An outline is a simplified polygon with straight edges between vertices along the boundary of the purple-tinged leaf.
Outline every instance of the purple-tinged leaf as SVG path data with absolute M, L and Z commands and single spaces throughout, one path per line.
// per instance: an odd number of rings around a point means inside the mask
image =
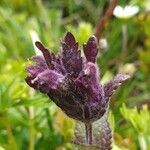
M 65 35 L 64 41 L 67 45 L 71 47 L 76 44 L 76 42 L 74 36 L 71 34 L 73 33 L 67 32 L 66 37 Z
M 63 65 L 66 70 L 66 72 L 74 77 L 77 77 L 79 73 L 82 69 L 82 60 L 80 52 L 78 49 L 78 43 L 76 43 L 74 38 L 72 34 L 71 33 L 67 33 L 67 35 L 65 37 L 64 41 L 62 41 L 62 61 Z
M 98 52 L 97 44 L 97 40 L 95 36 L 91 36 L 86 44 L 83 45 L 83 48 L 85 56 L 87 60 L 87 61 L 95 63 L 97 54 Z
M 105 96 L 107 103 L 109 100 L 109 99 L 118 87 L 126 80 L 130 78 L 130 76 L 125 74 L 117 74 L 114 78 L 104 85 Z
M 80 122 L 77 121 L 76 124 L 75 133 L 73 141 L 73 143 L 79 145 L 77 146 L 81 145 L 80 146 L 79 150 L 81 147 L 81 149 L 85 149 L 87 146 L 87 149 L 91 148 L 92 149 L 111 150 L 111 144 L 112 140 L 111 129 L 107 120 L 108 119 L 107 112 L 99 119 L 99 120 L 92 123 L 92 131 L 93 135 L 92 146 L 88 144 L 85 137 L 86 133 L 85 127 L 84 123 Z
M 76 81 L 77 85 L 78 84 L 83 88 L 87 90 L 87 92 L 95 94 L 99 94 L 99 73 L 98 69 L 96 65 L 90 62 L 89 62 L 86 64 L 85 65 L 83 69 L 80 73 Z

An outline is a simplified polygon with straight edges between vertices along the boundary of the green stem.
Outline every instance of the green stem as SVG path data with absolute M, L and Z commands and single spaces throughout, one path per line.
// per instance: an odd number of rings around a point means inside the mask
M 125 24 L 123 24 L 122 27 L 122 61 L 124 59 L 127 51 L 128 37 L 127 25 Z

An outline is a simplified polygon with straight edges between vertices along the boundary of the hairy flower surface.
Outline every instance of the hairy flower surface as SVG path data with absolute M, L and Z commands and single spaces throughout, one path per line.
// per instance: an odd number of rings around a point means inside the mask
M 84 57 L 81 57 L 81 52 L 78 47 L 78 43 L 75 41 L 74 37 L 69 31 L 64 38 L 61 43 L 61 52 L 56 56 L 46 48 L 39 42 L 35 43 L 37 47 L 43 54 L 43 56 L 34 56 L 31 58 L 35 63 L 27 67 L 26 69 L 29 75 L 26 79 L 27 84 L 35 89 L 40 91 L 48 95 L 53 102 L 59 107 L 70 117 L 83 122 L 87 123 L 95 121 L 99 119 L 103 116 L 106 111 L 108 104 L 110 98 L 114 92 L 123 81 L 127 80 L 130 76 L 123 74 L 118 74 L 110 81 L 103 86 L 99 84 L 100 78 L 100 73 L 96 63 L 96 58 L 98 51 L 97 45 L 97 41 L 95 36 L 90 37 L 85 45 L 83 45 Z

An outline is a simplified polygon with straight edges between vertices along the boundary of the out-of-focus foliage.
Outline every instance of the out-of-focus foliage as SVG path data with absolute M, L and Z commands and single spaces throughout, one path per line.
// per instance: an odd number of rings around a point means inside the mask
M 0 0 L 0 150 L 27 150 L 25 149 L 34 150 L 57 150 L 66 149 L 71 150 L 73 148 L 70 142 L 74 129 L 74 121 L 65 116 L 48 98 L 28 87 L 24 81 L 26 75 L 24 69 L 27 64 L 27 59 L 36 53 L 32 43 L 33 37 L 31 37 L 31 32 L 34 31 L 41 41 L 56 54 L 60 47 L 60 39 L 67 30 L 71 31 L 79 41 L 80 47 L 86 41 L 89 36 L 94 33 L 97 21 L 104 5 L 106 1 L 98 0 L 61 0 L 10 0 Z M 120 71 L 126 72 L 131 75 L 131 79 L 122 87 L 117 92 L 113 97 L 110 104 L 111 114 L 110 121 L 112 125 L 114 138 L 113 147 L 114 150 L 149 150 L 150 146 L 149 128 L 150 124 L 150 112 L 149 108 L 150 104 L 150 30 L 150 17 L 148 4 L 148 0 L 120 0 L 119 4 L 123 6 L 134 4 L 138 6 L 140 10 L 138 14 L 131 18 L 124 20 L 114 17 L 111 21 L 107 23 L 103 36 L 107 41 L 107 49 L 101 50 L 99 55 L 98 64 L 103 73 L 101 75 L 103 83 L 110 79 L 115 74 Z M 122 105 L 122 103 L 126 103 L 126 106 Z M 126 44 L 123 39 L 127 40 Z
M 138 140 L 140 149 L 145 149 L 150 150 L 150 130 L 149 126 L 150 118 L 150 110 L 149 112 L 148 107 L 147 105 L 143 105 L 141 109 L 139 110 L 137 110 L 136 106 L 135 108 L 129 109 L 124 105 L 120 109 L 123 116 L 127 121 L 129 123 L 133 126 L 128 129 L 129 130 L 133 130 L 134 134 L 138 135 L 134 137 L 134 140 Z

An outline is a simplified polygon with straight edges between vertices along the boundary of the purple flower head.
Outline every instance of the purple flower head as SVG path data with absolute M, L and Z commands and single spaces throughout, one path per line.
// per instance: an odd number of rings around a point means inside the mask
M 53 102 L 59 107 L 70 117 L 85 123 L 95 121 L 99 119 L 103 116 L 106 111 L 108 104 L 110 98 L 114 92 L 120 85 L 121 83 L 129 78 L 129 76 L 124 74 L 119 74 L 110 81 L 103 86 L 99 83 L 100 77 L 100 73 L 96 63 L 96 58 L 98 51 L 97 44 L 97 40 L 95 36 L 91 36 L 87 42 L 83 47 L 84 57 L 81 57 L 81 52 L 78 47 L 78 43 L 75 41 L 74 37 L 69 31 L 64 38 L 61 43 L 61 52 L 56 56 L 46 48 L 39 42 L 35 43 L 37 47 L 43 54 L 43 56 L 34 56 L 31 58 L 35 63 L 27 67 L 26 69 L 29 75 L 26 79 L 27 84 L 35 89 L 40 91 L 48 95 Z

